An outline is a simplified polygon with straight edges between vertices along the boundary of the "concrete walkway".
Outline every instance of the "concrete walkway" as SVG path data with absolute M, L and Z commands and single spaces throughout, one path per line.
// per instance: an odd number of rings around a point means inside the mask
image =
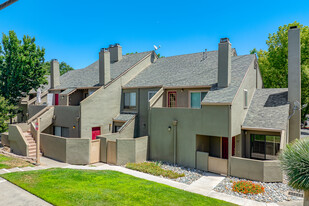
M 194 193 L 201 194 L 201 195 L 218 199 L 233 203 L 238 205 L 251 206 L 267 206 L 284 205 L 285 202 L 276 204 L 277 203 L 264 203 L 251 200 L 221 193 L 214 191 L 213 188 L 222 181 L 226 177 L 207 172 L 207 176 L 204 176 L 196 181 L 189 185 L 164 178 L 144 173 L 129 169 L 119 166 L 110 165 L 102 163 L 94 164 L 90 166 L 86 166 L 70 165 L 66 163 L 63 163 L 43 157 L 41 159 L 41 166 L 33 167 L 19 168 L 15 168 L 6 170 L 4 169 L 0 170 L 0 174 L 11 172 L 19 172 L 32 170 L 36 170 L 59 167 L 60 168 L 80 169 L 95 170 L 111 170 L 120 172 L 140 178 L 159 183 Z M 29 205 L 49 205 L 49 204 L 35 196 L 24 190 L 6 181 L 7 180 L 0 179 L 0 200 L 8 199 L 7 201 L 14 200 L 14 202 L 4 202 L 7 204 L 4 204 L 1 200 L 0 205 L 27 205 L 29 204 L 23 204 L 28 201 L 35 201 Z M 20 196 L 16 195 L 11 195 L 11 194 L 20 193 Z M 8 190 L 11 193 L 4 192 Z M 290 204 L 288 201 L 286 205 Z M 17 199 L 14 197 L 18 197 Z
M 18 206 L 23 206 L 27 205 L 36 206 L 47 206 L 52 205 L 30 193 L 15 185 L 2 178 L 0 178 L 0 205 L 3 206 L 7 206 L 11 205 Z

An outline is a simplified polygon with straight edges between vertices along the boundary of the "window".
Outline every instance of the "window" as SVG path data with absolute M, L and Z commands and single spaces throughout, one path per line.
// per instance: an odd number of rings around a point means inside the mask
M 57 136 L 65 137 L 69 137 L 69 129 L 68 127 L 64 127 L 54 126 L 54 135 Z
M 155 95 L 157 91 L 148 91 L 148 101 Z
M 273 159 L 277 159 L 277 153 L 279 152 L 280 146 L 280 136 L 263 135 L 251 134 L 250 139 L 251 137 L 250 145 L 251 143 L 250 152 L 250 158 L 266 160 L 267 159 L 271 160 Z
M 176 107 L 177 103 L 176 91 L 172 91 L 168 92 L 168 107 Z
M 206 96 L 207 92 L 190 92 L 190 107 L 193 108 L 201 108 L 201 103 L 205 96 Z
M 248 107 L 248 90 L 246 89 L 244 89 L 244 108 L 247 109 Z
M 127 92 L 125 93 L 124 94 L 124 109 L 136 109 L 136 92 Z

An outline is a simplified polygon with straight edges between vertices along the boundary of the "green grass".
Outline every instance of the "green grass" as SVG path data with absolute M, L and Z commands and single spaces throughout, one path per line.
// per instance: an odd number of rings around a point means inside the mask
M 171 179 L 175 179 L 179 177 L 183 177 L 186 176 L 182 173 L 180 174 L 170 170 L 166 170 L 161 168 L 159 163 L 149 162 L 144 162 L 142 163 L 128 163 L 126 164 L 126 168 L 127 168 L 151 174 L 156 176 L 160 176 L 167 177 Z
M 219 205 L 234 205 L 229 203 L 219 200 L 188 192 L 168 186 L 138 178 L 118 172 L 112 171 L 75 170 L 71 169 L 61 169 L 52 169 L 35 171 L 12 173 L 1 175 L 4 178 L 54 205 L 144 205 Z
M 23 160 L 18 158 L 10 157 L 0 154 L 0 169 L 8 169 L 16 167 L 22 167 L 31 166 L 33 165 Z

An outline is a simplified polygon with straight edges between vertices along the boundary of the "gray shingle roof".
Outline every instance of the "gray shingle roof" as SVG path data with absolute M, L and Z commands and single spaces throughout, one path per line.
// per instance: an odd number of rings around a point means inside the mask
M 67 89 L 60 93 L 63 94 L 68 94 L 76 89 L 77 88 L 69 88 Z
M 66 73 L 60 77 L 60 81 L 61 85 L 55 89 L 64 89 L 72 87 L 80 88 L 81 87 L 89 87 L 98 86 L 99 84 L 99 62 L 97 59 L 97 61 L 87 67 L 83 69 L 79 69 L 70 71 Z M 128 69 L 139 61 L 151 52 L 143 52 L 141 53 L 140 53 L 125 55 L 123 57 L 119 62 L 111 63 L 111 79 L 113 79 L 120 75 L 123 72 Z
M 245 127 L 270 128 L 275 129 L 286 129 L 288 118 L 289 109 L 288 98 L 288 89 L 284 88 L 285 89 L 260 89 L 256 90 L 251 103 L 244 122 L 243 125 Z
M 218 53 L 217 51 L 207 52 L 207 58 L 203 61 L 203 52 L 191 54 L 168 57 L 159 59 L 153 64 L 143 71 L 128 83 L 124 87 L 149 87 L 162 86 L 166 87 L 181 86 L 200 86 L 211 85 L 212 89 L 211 90 L 204 99 L 203 102 L 231 102 L 233 99 L 250 64 L 251 64 L 255 57 L 254 55 L 232 56 L 232 79 L 229 87 L 217 89 Z

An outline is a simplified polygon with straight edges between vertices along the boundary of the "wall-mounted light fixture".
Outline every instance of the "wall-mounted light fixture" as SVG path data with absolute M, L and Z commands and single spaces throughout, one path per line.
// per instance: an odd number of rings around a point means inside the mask
M 77 126 L 73 125 L 73 129 L 77 128 L 75 127 Z
M 168 130 L 170 133 L 171 129 L 171 126 L 168 126 Z

